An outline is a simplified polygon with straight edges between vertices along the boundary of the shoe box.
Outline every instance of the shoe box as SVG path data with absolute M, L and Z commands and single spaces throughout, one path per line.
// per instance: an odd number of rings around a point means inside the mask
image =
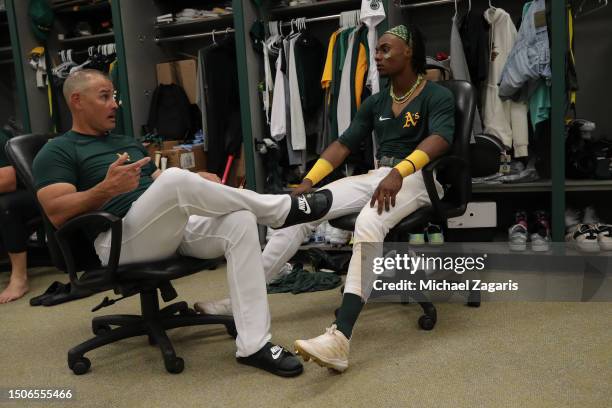
M 496 202 L 469 202 L 466 210 L 464 214 L 460 216 L 448 219 L 447 224 L 447 229 L 446 240 L 450 242 L 482 242 L 493 241 L 496 232 L 497 222 L 497 207 Z

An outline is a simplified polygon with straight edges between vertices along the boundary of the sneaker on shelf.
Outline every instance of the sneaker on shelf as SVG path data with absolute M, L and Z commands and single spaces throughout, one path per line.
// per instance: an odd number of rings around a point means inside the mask
M 425 230 L 427 237 L 427 241 L 431 244 L 436 245 L 440 245 L 444 243 L 444 238 L 442 230 L 440 225 L 433 224 L 429 223 Z
M 409 236 L 409 244 L 412 245 L 424 245 L 425 243 L 425 236 L 424 232 L 420 232 L 418 233 L 410 233 Z
M 515 215 L 515 223 L 509 230 L 509 246 L 511 251 L 523 251 L 526 249 L 528 237 L 528 227 L 527 216 L 526 212 L 522 211 L 518 211 Z
M 584 210 L 583 221 L 582 219 L 582 224 L 588 224 L 593 226 L 594 225 L 599 223 L 599 219 L 595 211 L 594 207 L 590 206 L 587 206 Z
M 579 224 L 570 230 L 566 236 L 566 241 L 573 244 L 577 250 L 588 252 L 596 252 L 600 251 L 600 246 L 598 240 L 598 234 L 596 229 L 593 225 L 585 224 Z
M 330 223 L 326 221 L 325 223 L 324 221 L 325 226 L 325 230 L 324 232 L 325 238 L 325 242 L 326 244 L 330 244 L 331 240 L 331 236 L 333 232 L 334 228 L 335 227 L 332 227 Z
M 595 225 L 596 233 L 597 231 L 598 242 L 601 250 L 608 251 L 612 251 L 612 225 L 599 223 Z
M 317 244 L 321 244 L 325 243 L 326 239 L 326 234 L 328 222 L 322 222 L 322 223 L 318 225 L 312 236 L 313 240 L 313 243 Z
M 342 246 L 345 245 L 350 241 L 351 237 L 351 232 L 336 228 L 330 226 L 327 231 L 329 240 L 327 241 L 332 245 Z
M 544 252 L 550 249 L 551 236 L 550 231 L 550 223 L 548 214 L 544 211 L 536 211 L 534 214 L 534 231 L 531 235 L 531 242 L 532 250 L 536 252 Z
M 327 328 L 324 334 L 308 340 L 295 340 L 294 345 L 297 354 L 301 356 L 306 361 L 312 360 L 320 366 L 325 367 L 341 372 L 345 371 L 348 367 L 348 359 L 350 346 L 349 341 L 342 332 L 338 331 L 335 323 L 329 328 Z

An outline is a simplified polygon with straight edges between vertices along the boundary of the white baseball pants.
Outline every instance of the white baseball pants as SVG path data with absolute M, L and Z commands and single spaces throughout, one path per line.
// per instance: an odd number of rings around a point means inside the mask
M 120 264 L 166 259 L 178 253 L 183 255 L 206 259 L 225 255 L 227 262 L 227 276 L 230 295 L 237 332 L 237 356 L 242 357 L 250 355 L 262 348 L 270 339 L 270 318 L 264 273 L 257 227 L 257 223 L 272 226 L 282 225 L 290 209 L 291 201 L 288 195 L 261 195 L 249 190 L 236 189 L 206 180 L 194 173 L 176 168 L 172 168 L 163 172 L 132 206 L 123 219 L 123 230 Z M 96 251 L 103 264 L 107 264 L 110 250 L 111 230 L 99 235 L 95 241 Z
M 404 178 L 401 190 L 397 194 L 395 207 L 391 207 L 389 212 L 384 211 L 380 216 L 377 212 L 377 205 L 370 209 L 370 201 L 375 190 L 379 184 L 391 171 L 391 167 L 381 167 L 366 174 L 343 178 L 323 187 L 333 193 L 334 199 L 330 210 L 325 217 L 316 222 L 297 225 L 275 231 L 265 248 L 263 252 L 263 263 L 268 281 L 277 276 L 281 268 L 298 250 L 305 237 L 313 231 L 321 222 L 353 213 L 359 212 L 354 231 L 353 246 L 353 253 L 349 264 L 345 287 L 345 293 L 352 293 L 365 298 L 367 294 L 362 293 L 361 274 L 361 242 L 383 242 L 386 235 L 395 225 L 405 217 L 422 207 L 431 203 L 426 190 L 421 171 Z M 435 181 L 439 196 L 443 194 L 442 186 Z

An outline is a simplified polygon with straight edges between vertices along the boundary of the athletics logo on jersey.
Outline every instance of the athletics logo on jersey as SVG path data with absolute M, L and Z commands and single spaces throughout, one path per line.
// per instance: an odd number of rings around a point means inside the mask
M 417 112 L 413 114 L 411 112 L 407 112 L 405 116 L 406 121 L 403 127 L 404 128 L 416 127 L 418 123 L 420 116 L 419 112 Z
M 370 3 L 370 8 L 373 10 L 378 10 L 380 7 L 381 0 L 371 0 Z

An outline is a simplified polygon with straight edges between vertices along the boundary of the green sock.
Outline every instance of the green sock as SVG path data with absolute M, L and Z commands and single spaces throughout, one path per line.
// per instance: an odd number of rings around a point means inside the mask
M 341 304 L 335 324 L 337 325 L 337 329 L 345 335 L 349 340 L 351 337 L 353 328 L 360 313 L 364 305 L 360 296 L 350 293 L 345 293 Z

